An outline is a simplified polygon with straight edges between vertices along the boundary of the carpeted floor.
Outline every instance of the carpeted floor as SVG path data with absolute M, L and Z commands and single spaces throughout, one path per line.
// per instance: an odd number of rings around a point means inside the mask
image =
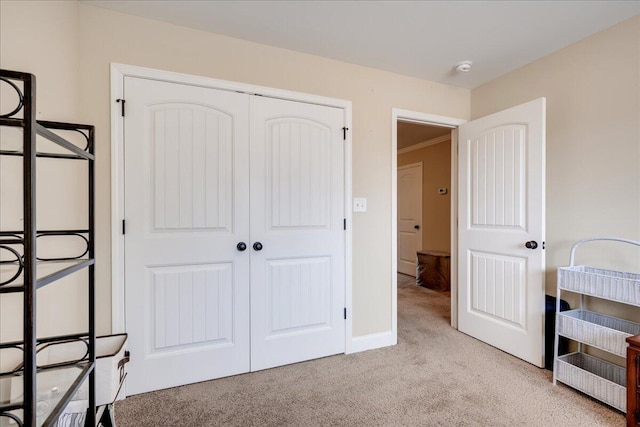
M 412 277 L 400 276 L 398 287 L 398 345 L 350 355 L 342 355 L 130 397 L 115 406 L 117 427 L 174 426 L 514 426 L 625 426 L 624 415 L 563 385 L 552 387 L 550 371 L 542 370 L 456 331 L 449 326 L 449 300 L 447 296 L 415 285 Z

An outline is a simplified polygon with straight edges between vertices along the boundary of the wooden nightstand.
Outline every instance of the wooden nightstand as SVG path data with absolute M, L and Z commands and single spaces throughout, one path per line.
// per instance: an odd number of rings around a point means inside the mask
M 636 335 L 628 338 L 626 340 L 629 345 L 627 349 L 627 426 L 640 426 L 640 416 L 638 404 L 640 401 L 640 383 L 639 379 L 640 369 L 640 335 Z

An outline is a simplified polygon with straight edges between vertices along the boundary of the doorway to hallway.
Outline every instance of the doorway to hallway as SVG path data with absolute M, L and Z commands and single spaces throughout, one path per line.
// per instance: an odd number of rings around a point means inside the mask
M 398 286 L 421 286 L 450 298 L 451 265 L 450 261 L 451 243 L 451 161 L 452 128 L 447 127 L 397 121 L 397 258 Z M 446 317 L 450 318 L 451 309 Z

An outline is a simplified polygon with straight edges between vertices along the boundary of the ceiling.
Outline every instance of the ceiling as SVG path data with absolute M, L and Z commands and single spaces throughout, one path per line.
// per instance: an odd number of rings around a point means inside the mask
M 421 142 L 424 142 L 451 133 L 451 128 L 433 126 L 399 121 L 397 125 L 397 147 L 399 150 Z
M 640 13 L 640 0 L 614 1 L 582 0 L 552 1 L 368 1 L 230 1 L 80 0 L 85 3 L 152 19 L 270 45 L 466 88 L 474 88 L 499 76 Z M 454 72 L 455 65 L 464 60 L 474 61 L 469 73 Z

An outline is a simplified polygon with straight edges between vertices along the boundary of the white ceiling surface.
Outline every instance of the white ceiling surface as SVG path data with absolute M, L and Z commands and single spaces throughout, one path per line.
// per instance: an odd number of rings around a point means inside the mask
M 473 88 L 575 42 L 616 24 L 640 12 L 640 0 L 616 1 L 577 0 L 561 1 L 261 1 L 230 1 L 80 0 L 86 3 L 152 19 L 270 45 L 466 88 Z M 467 74 L 453 72 L 455 65 L 464 60 L 473 60 L 473 69 Z
M 403 122 L 397 122 L 397 149 L 399 150 L 419 143 L 428 141 L 451 133 L 451 128 L 439 127 L 413 123 Z

